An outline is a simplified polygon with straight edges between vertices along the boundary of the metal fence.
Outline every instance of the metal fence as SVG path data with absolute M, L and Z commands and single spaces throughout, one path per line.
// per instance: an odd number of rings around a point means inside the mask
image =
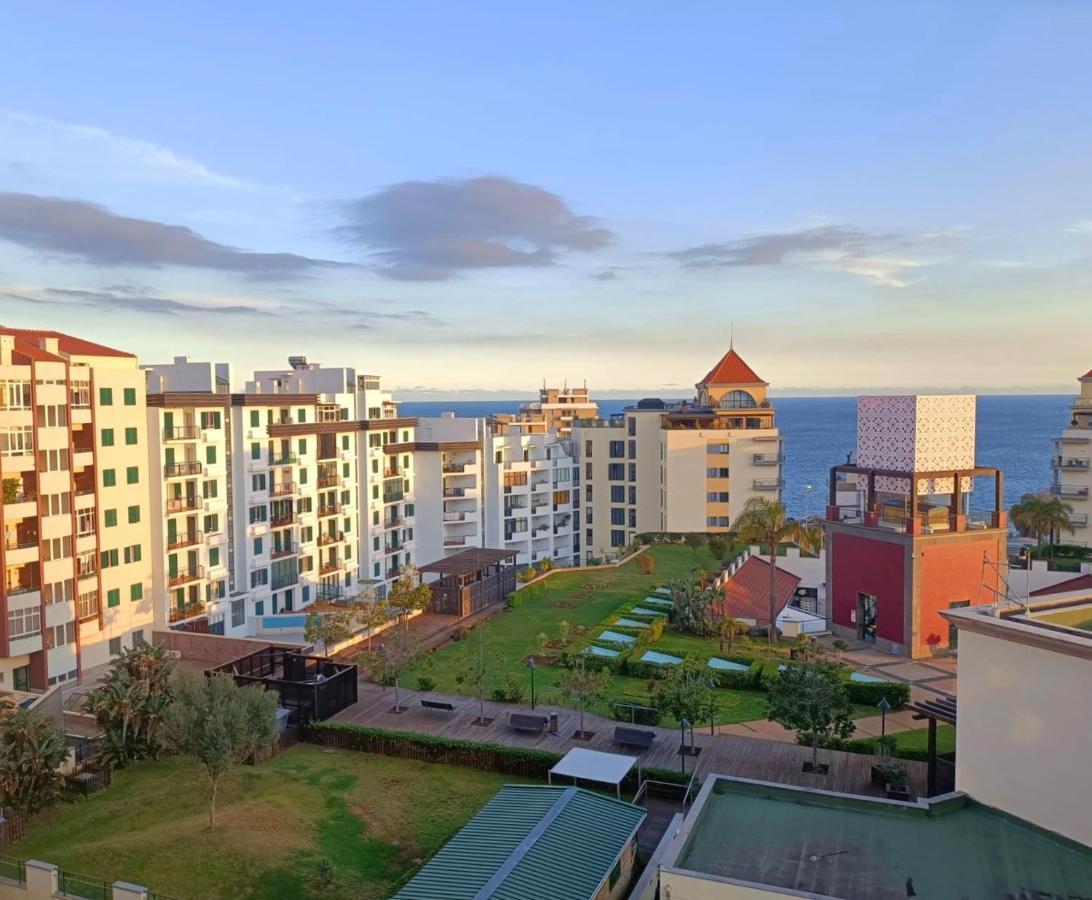
M 25 884 L 26 880 L 26 876 L 25 861 L 7 856 L 0 856 L 0 878 L 6 879 L 21 884 Z
M 85 900 L 112 900 L 113 892 L 112 883 L 101 879 L 60 870 L 58 874 L 59 893 Z

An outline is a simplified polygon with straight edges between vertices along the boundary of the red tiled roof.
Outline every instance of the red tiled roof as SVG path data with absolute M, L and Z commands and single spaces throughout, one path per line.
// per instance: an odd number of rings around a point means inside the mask
M 703 385 L 749 384 L 767 385 L 733 349 L 729 350 L 716 365 L 698 384 Z
M 1073 578 L 1047 587 L 1041 588 L 1031 592 L 1033 597 L 1064 593 L 1070 593 L 1080 591 L 1092 591 L 1092 574 L 1086 573 Z
M 133 354 L 115 349 L 99 344 L 52 330 L 26 329 L 9 328 L 0 326 L 0 333 L 12 336 L 18 340 L 37 347 L 39 341 L 43 338 L 54 338 L 58 340 L 58 347 L 61 352 L 70 356 L 90 356 L 133 357 Z
M 751 555 L 725 583 L 724 589 L 723 612 L 730 617 L 751 619 L 760 624 L 769 624 L 769 562 L 763 558 Z M 775 576 L 775 609 L 778 614 L 787 606 L 800 582 L 800 578 L 778 567 Z
M 1092 380 L 1092 369 L 1091 369 L 1083 375 L 1079 377 L 1079 380 L 1083 380 L 1087 379 Z

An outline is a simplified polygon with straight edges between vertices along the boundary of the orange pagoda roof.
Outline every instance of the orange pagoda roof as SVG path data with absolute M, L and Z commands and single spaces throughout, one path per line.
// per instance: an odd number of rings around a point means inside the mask
M 728 351 L 698 385 L 724 385 L 747 384 L 767 385 L 739 355 L 733 348 Z

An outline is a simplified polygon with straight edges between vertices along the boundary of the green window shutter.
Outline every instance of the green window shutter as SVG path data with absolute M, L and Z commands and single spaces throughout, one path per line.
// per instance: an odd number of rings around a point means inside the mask
M 261 455 L 261 446 L 259 442 L 255 442 L 251 444 L 251 459 L 259 459 Z
M 117 566 L 119 563 L 119 553 L 118 549 L 113 549 L 109 551 L 110 556 L 110 560 L 111 566 Z
M 103 469 L 103 487 L 111 487 L 116 485 L 116 474 L 115 469 Z
M 108 406 L 112 405 L 112 388 L 103 387 L 99 389 L 99 406 Z
M 135 602 L 143 599 L 143 583 L 133 583 L 130 588 L 130 597 L 131 601 Z
M 301 456 L 307 454 L 307 440 L 304 438 L 300 438 L 298 441 L 298 452 Z
M 301 467 L 299 470 L 299 484 L 304 485 L 308 483 L 308 471 L 306 467 Z
M 102 446 L 114 446 L 114 433 L 113 429 L 101 429 L 101 442 Z
M 217 566 L 219 563 L 219 548 L 210 548 L 209 553 L 209 566 Z
M 107 603 L 108 607 L 115 607 L 119 605 L 120 601 L 120 589 L 112 589 L 107 592 Z
M 113 527 L 117 525 L 117 509 L 106 509 L 104 512 L 104 523 L 106 527 Z
M 216 463 L 216 446 L 206 446 L 206 463 L 211 465 Z
M 136 406 L 136 388 L 125 388 L 123 392 L 124 398 L 124 404 L 127 406 Z
M 262 552 L 262 538 L 255 538 L 253 542 L 253 551 L 254 555 L 260 555 Z
M 136 427 L 127 427 L 125 430 L 125 441 L 126 445 L 136 445 L 138 440 L 138 435 Z
M 133 562 L 140 562 L 142 557 L 142 550 L 141 545 L 133 545 Z
M 128 508 L 128 522 L 131 524 L 140 523 L 140 509 L 139 505 L 134 505 L 129 507 Z
M 297 423 L 304 423 L 306 420 L 306 412 L 305 408 L 297 408 Z
M 349 450 L 349 441 L 350 439 L 348 434 L 342 436 L 342 450 Z
M 255 409 L 250 411 L 250 427 L 260 427 L 260 411 Z
M 126 478 L 128 484 L 135 484 L 139 483 L 139 467 L 135 466 L 131 466 L 126 468 Z

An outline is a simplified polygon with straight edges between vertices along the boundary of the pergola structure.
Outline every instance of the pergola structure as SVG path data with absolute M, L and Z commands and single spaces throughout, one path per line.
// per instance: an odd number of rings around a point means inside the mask
M 515 551 L 481 548 L 469 548 L 419 568 L 419 572 L 432 591 L 432 611 L 462 618 L 477 612 L 492 604 L 503 602 L 516 588 Z M 439 576 L 430 582 L 426 576 Z
M 638 770 L 638 782 L 640 778 L 640 769 L 638 757 L 579 748 L 572 748 L 548 771 L 548 782 L 551 786 L 554 776 L 572 778 L 574 784 L 583 781 L 613 786 L 616 791 L 616 797 L 620 800 L 620 784 L 635 766 Z
M 935 796 L 938 792 L 937 721 L 956 726 L 957 720 L 957 701 L 953 698 L 939 698 L 917 701 L 911 704 L 909 708 L 915 713 L 914 720 L 928 720 L 927 768 L 927 792 L 930 797 Z

